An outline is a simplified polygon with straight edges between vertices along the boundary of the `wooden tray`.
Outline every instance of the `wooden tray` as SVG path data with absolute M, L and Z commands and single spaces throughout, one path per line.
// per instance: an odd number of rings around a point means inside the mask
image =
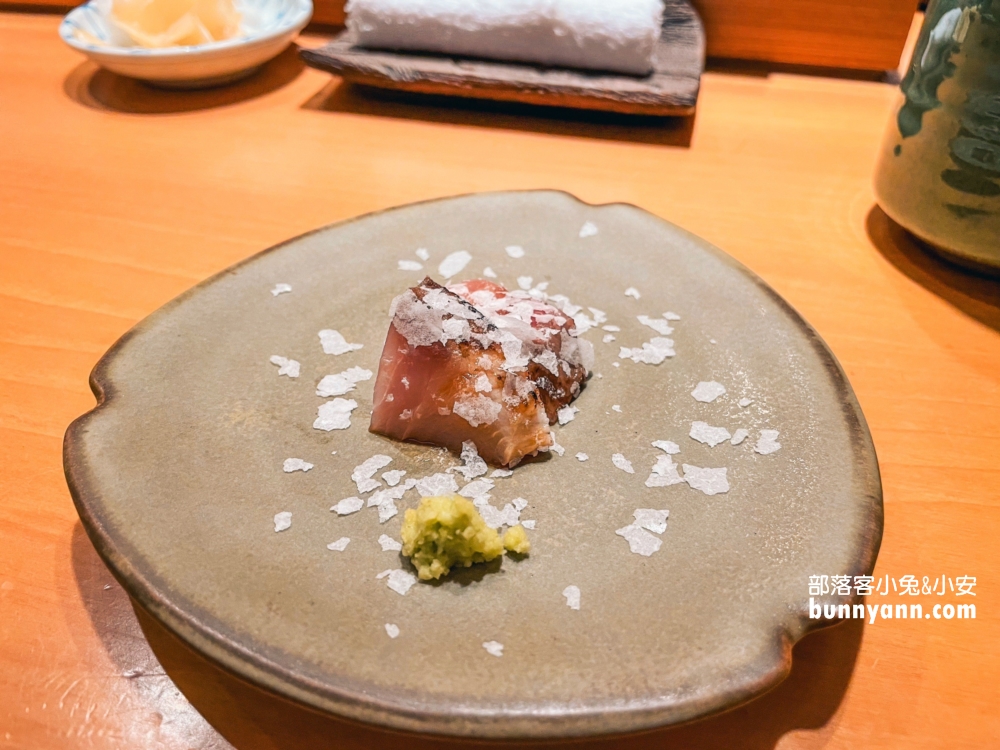
M 349 82 L 396 90 L 648 115 L 684 115 L 692 113 L 696 104 L 705 56 L 705 38 L 701 19 L 687 0 L 667 0 L 662 35 L 655 54 L 654 71 L 645 77 L 541 67 L 532 65 L 450 57 L 440 55 L 367 49 L 354 46 L 351 31 L 345 31 L 320 49 L 302 51 L 301 56 L 310 66 L 337 74 Z

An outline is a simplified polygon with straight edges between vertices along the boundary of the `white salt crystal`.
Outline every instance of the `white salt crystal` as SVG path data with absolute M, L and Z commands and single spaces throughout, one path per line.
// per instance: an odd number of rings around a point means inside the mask
M 602 343 L 610 343 L 615 341 L 616 337 L 610 333 L 606 333 L 602 338 Z
M 678 474 L 677 467 L 669 455 L 660 455 L 652 468 L 651 473 L 645 482 L 645 486 L 652 488 L 657 487 L 665 487 L 684 482 L 684 479 Z
M 576 457 L 578 461 L 583 462 L 588 460 L 589 458 L 588 454 L 587 454 L 583 452 L 578 452 L 575 457 Z
M 418 271 L 422 270 L 423 266 L 420 262 L 409 260 L 398 260 L 398 270 L 405 271 Z
M 505 250 L 508 256 L 515 259 L 524 257 L 525 253 L 524 249 L 519 246 L 513 245 L 511 246 L 507 246 Z
M 714 381 L 701 381 L 691 393 L 695 400 L 705 403 L 710 403 L 720 396 L 726 393 L 725 387 L 719 383 Z
M 293 378 L 297 378 L 300 373 L 300 364 L 297 360 L 290 359 L 277 355 L 272 355 L 269 360 L 273 364 L 279 366 L 278 375 L 280 376 L 284 375 Z
M 490 475 L 491 478 L 504 478 L 512 476 L 514 472 L 509 469 L 504 469 L 500 468 L 493 471 Z
M 634 299 L 638 300 L 642 297 L 640 293 L 635 287 L 630 287 L 625 290 L 624 294 Z
M 404 476 L 408 473 L 404 470 L 392 470 L 382 474 L 382 477 L 390 488 L 398 485 L 403 476 Z
M 456 479 L 452 474 L 446 473 L 437 473 L 418 480 L 415 485 L 421 497 L 434 497 L 458 493 L 458 487 Z
M 591 307 L 588 307 L 593 317 L 595 324 L 599 325 L 606 322 L 607 318 L 607 314 L 603 311 L 599 309 Z
M 701 421 L 696 421 L 692 423 L 689 436 L 698 441 L 713 447 L 725 441 L 730 440 L 732 436 L 726 428 L 722 427 L 715 427 Z
M 472 256 L 467 251 L 459 251 L 449 254 L 441 263 L 438 269 L 440 274 L 447 279 L 449 279 L 462 271 L 471 260 Z
M 430 256 L 429 251 L 425 248 L 418 248 L 415 252 L 416 256 L 423 261 L 428 261 Z
M 536 526 L 536 520 L 525 520 L 521 521 L 521 525 L 526 529 L 530 530 L 534 530 Z
M 385 534 L 382 534 L 378 539 L 378 543 L 380 544 L 382 551 L 400 551 L 402 547 L 401 543 Z
M 616 362 L 614 362 L 611 364 L 615 367 L 620 367 L 620 363 Z
M 643 325 L 653 329 L 662 336 L 669 335 L 674 330 L 667 320 L 651 318 L 644 315 L 639 315 L 637 318 L 639 322 Z
M 385 523 L 398 514 L 398 509 L 393 499 L 390 498 L 378 504 L 379 523 Z
M 477 448 L 474 441 L 468 440 L 463 442 L 460 456 L 463 462 L 463 466 L 449 468 L 447 472 L 459 472 L 468 482 L 476 477 L 485 475 L 488 471 L 488 467 L 485 461 L 479 456 Z
M 669 515 L 669 510 L 643 509 L 636 509 L 633 514 L 635 521 L 635 525 L 653 532 L 660 534 L 665 533 L 667 526 L 667 519 Z
M 496 657 L 502 657 L 504 645 L 496 641 L 487 641 L 482 644 L 485 650 L 490 654 Z
M 650 341 L 643 344 L 641 348 L 634 348 L 620 347 L 619 359 L 630 359 L 634 362 L 658 365 L 666 358 L 675 356 L 674 343 L 672 339 L 660 337 L 653 337 Z
M 727 468 L 701 468 L 685 464 L 683 468 L 685 481 L 693 488 L 699 490 L 707 495 L 713 495 L 728 492 L 729 486 L 727 475 Z
M 612 410 L 618 413 L 622 413 L 622 409 L 620 405 L 616 404 L 611 406 Z
M 357 343 L 348 343 L 342 334 L 335 330 L 329 329 L 324 329 L 318 333 L 324 353 L 328 354 L 339 355 L 352 351 L 361 349 L 364 345 Z
M 741 428 L 736 430 L 730 442 L 733 445 L 739 445 L 749 436 L 749 432 L 745 429 Z
M 292 291 L 292 286 L 286 283 L 277 283 L 271 291 L 272 296 L 277 296 L 284 293 L 288 293 Z
M 379 506 L 402 498 L 405 493 L 413 486 L 409 481 L 405 484 L 396 486 L 391 488 L 378 490 L 368 497 L 367 507 Z
M 748 406 L 752 403 L 752 399 L 748 398 L 743 398 L 739 400 L 738 404 L 739 406 L 744 408 Z
M 327 397 L 344 395 L 354 390 L 357 383 L 371 379 L 373 375 L 372 371 L 359 367 L 352 367 L 340 373 L 328 375 L 322 378 L 317 386 L 316 395 L 322 397 Z
M 602 325 L 602 330 L 610 332 L 620 332 L 620 327 L 616 325 Z
M 475 391 L 478 393 L 489 393 L 494 389 L 488 376 L 484 373 L 480 373 L 477 378 L 474 385 Z
M 778 430 L 768 430 L 761 430 L 760 435 L 754 450 L 761 455 L 767 455 L 776 452 L 781 448 L 781 444 L 777 440 L 779 434 Z
M 567 405 L 557 411 L 557 417 L 559 425 L 564 425 L 574 420 L 575 416 L 579 411 L 578 407 Z
M 286 473 L 291 473 L 297 471 L 307 472 L 315 466 L 299 458 L 289 458 L 284 460 L 283 465 L 283 471 Z
M 630 474 L 634 474 L 634 470 L 630 461 L 621 453 L 615 453 L 612 457 L 612 463 L 618 468 Z
M 400 630 L 398 626 L 394 624 L 390 623 L 385 623 L 384 627 L 387 634 L 390 639 L 396 639 L 400 634 Z
M 350 538 L 346 537 L 341 537 L 341 538 L 327 545 L 327 549 L 333 551 L 344 551 L 350 542 Z
M 680 448 L 678 444 L 672 441 L 660 440 L 652 441 L 652 446 L 658 448 L 671 455 L 676 454 L 680 452 Z
M 275 515 L 273 519 L 275 532 L 281 532 L 291 527 L 292 513 L 287 511 L 285 512 L 280 512 Z
M 365 501 L 358 497 L 350 497 L 342 500 L 332 506 L 330 510 L 341 516 L 348 515 L 359 511 L 365 506 Z
M 475 395 L 456 400 L 453 407 L 454 413 L 466 420 L 473 427 L 490 424 L 496 421 L 502 408 L 500 403 L 484 395 Z
M 669 311 L 663 313 L 662 317 L 670 321 L 676 321 L 681 319 L 681 316 L 673 312 Z
M 351 475 L 351 479 L 356 483 L 359 493 L 363 494 L 372 490 L 380 486 L 380 482 L 372 478 L 378 471 L 388 465 L 392 461 L 391 457 L 380 454 L 376 454 L 355 467 Z
M 496 278 L 497 276 L 494 270 L 490 267 L 485 267 L 483 271 L 483 276 L 490 278 Z
M 494 488 L 495 482 L 491 479 L 483 477 L 466 484 L 459 492 L 460 495 L 471 499 L 479 497 L 489 492 Z
M 349 399 L 336 398 L 323 404 L 318 407 L 317 419 L 312 423 L 315 429 L 326 431 L 345 429 L 349 428 L 351 424 L 350 420 L 351 412 L 359 406 L 356 401 Z
M 585 238 L 590 237 L 598 234 L 598 227 L 593 223 L 587 220 L 584 224 L 579 231 L 579 238 Z
M 532 277 L 528 276 L 519 276 L 517 280 L 519 287 L 523 290 L 529 290 L 532 286 L 533 281 Z
M 662 544 L 662 540 L 648 531 L 634 524 L 631 524 L 615 531 L 616 534 L 623 537 L 628 543 L 631 552 L 647 557 L 659 550 Z
M 565 597 L 567 606 L 574 610 L 579 610 L 581 601 L 581 593 L 579 588 L 574 585 L 570 585 L 563 590 L 562 595 Z
M 549 449 L 550 451 L 555 453 L 559 456 L 563 456 L 565 453 L 565 448 L 559 444 L 553 439 L 553 442 Z
M 512 500 L 512 504 L 517 511 L 520 512 L 528 506 L 528 501 L 522 497 L 518 497 Z
M 399 569 L 393 570 L 386 570 L 376 576 L 377 579 L 388 578 L 387 584 L 390 589 L 401 595 L 405 595 L 417 581 L 416 577 L 407 571 Z

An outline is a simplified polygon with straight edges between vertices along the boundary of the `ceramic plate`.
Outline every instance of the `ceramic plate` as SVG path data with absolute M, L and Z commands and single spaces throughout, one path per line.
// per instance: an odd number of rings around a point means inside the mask
M 876 458 L 861 411 L 841 368 L 819 337 L 778 295 L 732 258 L 679 228 L 628 204 L 592 206 L 555 191 L 473 195 L 393 209 L 320 229 L 262 253 L 201 284 L 138 324 L 98 363 L 91 380 L 99 406 L 70 425 L 65 444 L 66 474 L 81 517 L 97 549 L 130 594 L 183 640 L 230 671 L 277 693 L 333 714 L 398 729 L 474 737 L 567 737 L 631 731 L 688 720 L 744 702 L 779 682 L 789 671 L 792 644 L 821 621 L 808 619 L 808 576 L 871 573 L 881 536 L 883 506 Z M 497 507 L 520 496 L 530 502 L 520 517 L 537 521 L 529 557 L 470 569 L 436 585 L 418 584 L 401 596 L 376 574 L 407 566 L 397 552 L 381 551 L 380 534 L 398 538 L 402 513 L 381 525 L 375 507 L 341 518 L 329 508 L 358 491 L 349 476 L 356 465 L 380 452 L 412 478 L 442 471 L 458 461 L 438 448 L 393 442 L 367 432 L 374 380 L 359 383 L 351 428 L 326 432 L 315 429 L 318 380 L 356 365 L 376 371 L 392 298 L 461 249 L 473 259 L 455 279 L 478 277 L 488 265 L 511 287 L 523 276 L 606 314 L 617 340 L 604 344 L 600 328 L 585 334 L 597 347 L 595 373 L 577 402 L 577 419 L 555 430 L 566 454 L 524 464 L 492 490 Z M 675 441 L 678 465 L 727 469 L 728 493 L 707 495 L 685 483 L 651 489 L 643 485 L 659 453 L 653 440 Z M 620 346 L 637 347 L 657 334 L 636 318 L 678 314 L 672 324 L 676 355 L 656 366 L 619 358 Z M 637 508 L 670 510 L 660 549 L 648 557 L 634 554 L 616 530 L 629 525 Z M 688 436 L 694 421 L 750 433 L 744 443 L 709 446 Z M 317 333 L 334 328 L 364 348 L 339 355 L 324 354 Z M 690 395 L 699 381 L 718 381 L 727 392 L 708 404 Z M 754 450 L 762 430 L 779 430 L 780 450 L 764 455 Z M 300 377 L 280 376 L 272 354 L 300 361 Z M 398 260 L 418 261 L 417 248 L 430 251 L 422 271 L 397 271 Z M 315 465 L 309 472 L 284 473 L 283 460 L 294 456 Z M 581 590 L 581 609 L 569 609 L 561 592 L 572 584 Z M 291 528 L 276 534 L 274 515 L 291 512 Z M 617 452 L 632 462 L 633 474 L 611 462 Z M 352 540 L 342 553 L 326 546 L 344 536 Z M 504 645 L 500 658 L 483 648 L 491 640 Z M 512 244 L 525 248 L 521 259 L 504 252 Z M 400 503 L 401 509 L 417 504 L 413 490 Z M 292 285 L 289 293 L 271 294 L 277 283 Z

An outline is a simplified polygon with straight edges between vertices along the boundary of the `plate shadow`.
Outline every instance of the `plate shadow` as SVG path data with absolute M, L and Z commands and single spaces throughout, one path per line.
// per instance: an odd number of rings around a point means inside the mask
M 95 629 L 116 666 L 126 671 L 136 669 L 182 692 L 191 706 L 171 705 L 172 711 L 190 711 L 191 716 L 167 716 L 176 721 L 204 719 L 236 750 L 358 750 L 374 748 L 390 750 L 430 750 L 438 748 L 490 750 L 508 747 L 512 744 L 461 741 L 390 732 L 320 714 L 244 682 L 192 650 L 134 602 L 113 580 L 78 522 L 72 537 L 72 561 L 80 594 Z M 851 620 L 807 636 L 794 647 L 792 669 L 785 681 L 757 699 L 729 711 L 696 722 L 628 737 L 554 743 L 516 743 L 517 748 L 568 746 L 578 750 L 657 750 L 674 747 L 695 750 L 738 747 L 748 750 L 772 750 L 783 735 L 793 730 L 821 728 L 831 720 L 842 701 L 853 673 L 863 636 L 864 622 Z M 164 710 L 154 702 L 163 691 L 163 685 L 149 692 L 150 712 Z M 221 738 L 211 738 L 211 747 L 222 747 Z
M 996 331 L 1000 331 L 1000 280 L 986 277 L 952 263 L 895 222 L 879 206 L 873 205 L 866 218 L 866 232 L 873 245 L 893 266 L 910 279 L 951 304 L 962 312 Z
M 186 113 L 228 106 L 267 94 L 286 85 L 299 76 L 304 68 L 297 45 L 293 44 L 248 77 L 232 84 L 197 90 L 174 90 L 161 88 L 110 72 L 89 61 L 81 63 L 68 74 L 63 83 L 63 90 L 68 97 L 79 104 L 96 110 L 148 115 Z
M 400 119 L 414 119 L 437 123 L 612 140 L 686 148 L 690 147 L 696 114 L 684 117 L 655 117 L 467 98 L 393 91 L 349 83 L 335 76 L 327 85 L 302 105 L 303 109 L 321 112 L 339 112 Z

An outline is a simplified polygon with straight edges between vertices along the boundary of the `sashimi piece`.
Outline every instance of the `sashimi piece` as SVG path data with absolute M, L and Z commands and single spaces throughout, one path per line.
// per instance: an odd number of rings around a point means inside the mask
M 474 280 L 443 287 L 429 278 L 394 299 L 390 310 L 391 320 L 376 379 L 370 431 L 396 439 L 444 446 L 458 454 L 464 441 L 473 440 L 482 458 L 495 465 L 514 466 L 523 458 L 548 449 L 554 442 L 549 425 L 557 420 L 557 411 L 577 396 L 593 362 L 593 346 L 577 336 L 573 319 L 557 308 L 522 291 L 510 291 L 490 281 Z

